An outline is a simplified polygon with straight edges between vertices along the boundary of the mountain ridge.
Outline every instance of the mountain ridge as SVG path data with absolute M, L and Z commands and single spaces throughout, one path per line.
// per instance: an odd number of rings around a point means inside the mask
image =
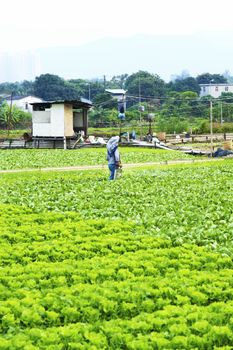
M 34 50 L 34 57 L 37 61 L 37 69 L 31 69 L 31 75 L 38 75 L 48 73 L 58 75 L 66 79 L 77 78 L 89 79 L 107 76 L 107 78 L 111 76 L 125 74 L 131 74 L 140 70 L 144 70 L 154 74 L 158 74 L 164 81 L 169 81 L 172 75 L 179 74 L 183 71 L 188 71 L 191 76 L 195 76 L 206 72 L 222 74 L 226 70 L 232 70 L 233 47 L 231 39 L 232 32 L 211 32 L 209 33 L 199 33 L 183 35 L 147 35 L 139 34 L 129 37 L 105 38 L 77 46 L 63 46 L 57 47 L 41 48 Z M 29 74 L 25 74 L 26 70 L 24 68 L 21 80 L 28 79 Z M 0 81 L 1 79 L 1 73 L 4 69 L 0 63 Z M 16 54 L 15 61 L 17 60 Z

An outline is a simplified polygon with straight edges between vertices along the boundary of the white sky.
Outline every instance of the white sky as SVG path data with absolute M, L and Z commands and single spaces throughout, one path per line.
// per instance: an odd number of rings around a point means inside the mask
M 211 0 L 137 0 L 118 0 L 114 1 L 108 0 L 37 0 L 14 0 L 8 1 L 4 0 L 1 4 L 0 37 L 0 52 L 28 50 L 35 48 L 53 46 L 78 45 L 105 37 L 115 37 L 130 36 L 141 33 L 148 34 L 187 34 L 205 31 L 233 30 L 233 22 L 232 18 L 233 8 L 233 0 L 223 0 L 219 1 Z

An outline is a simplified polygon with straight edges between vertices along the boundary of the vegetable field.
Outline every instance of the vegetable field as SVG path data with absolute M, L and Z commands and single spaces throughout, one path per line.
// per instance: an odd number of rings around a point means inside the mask
M 88 165 L 99 165 L 106 164 L 106 148 L 82 148 L 84 149 L 72 150 L 66 150 L 56 149 L 52 150 L 42 149 L 12 149 L 0 150 L 0 170 L 9 169 L 23 169 L 34 168 L 57 167 Z M 123 163 L 157 162 L 169 160 L 192 159 L 194 157 L 178 151 L 169 151 L 154 149 L 145 149 L 139 148 L 139 149 L 123 147 L 120 150 L 122 157 Z
M 233 162 L 229 160 L 220 163 L 165 166 L 125 170 L 122 178 L 113 182 L 107 181 L 108 171 L 62 172 L 5 174 L 0 176 L 0 224 L 1 228 L 0 235 L 0 350 L 23 349 L 27 350 L 118 349 L 143 350 L 163 349 L 232 349 L 233 339 L 233 209 L 232 183 Z

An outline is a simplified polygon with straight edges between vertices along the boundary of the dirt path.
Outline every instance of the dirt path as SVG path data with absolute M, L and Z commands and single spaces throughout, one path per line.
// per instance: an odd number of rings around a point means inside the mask
M 55 171 L 76 171 L 91 170 L 95 170 L 99 169 L 106 170 L 108 169 L 107 165 L 84 165 L 83 166 L 79 166 L 57 167 L 36 168 L 24 169 L 18 169 L 0 170 L 0 174 L 3 173 L 12 173 L 31 172 L 40 171 L 44 172 Z M 226 159 L 224 158 L 219 158 L 215 159 L 198 159 L 176 160 L 167 161 L 155 162 L 137 163 L 127 164 L 123 164 L 123 169 L 140 167 L 168 165 L 177 164 L 191 164 L 193 163 L 212 162 L 222 161 Z

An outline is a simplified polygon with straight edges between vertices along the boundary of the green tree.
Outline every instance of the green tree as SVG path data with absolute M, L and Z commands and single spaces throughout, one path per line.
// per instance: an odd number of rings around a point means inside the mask
M 126 84 L 126 81 L 128 77 L 128 74 L 121 74 L 123 75 L 113 76 L 108 85 L 109 88 L 119 88 L 124 89 Z
M 71 86 L 69 87 L 71 87 L 76 90 L 79 95 L 80 96 L 88 99 L 89 97 L 89 83 L 91 88 L 91 82 L 81 79 L 71 79 L 66 82 Z
M 11 107 L 5 102 L 4 101 L 0 108 L 0 126 L 4 128 L 10 130 L 16 127 L 17 125 L 18 127 L 25 126 L 29 126 L 31 123 L 31 114 L 23 111 L 18 108 L 14 105 Z
M 136 73 L 131 74 L 133 75 L 128 76 L 125 83 L 125 87 L 128 91 L 129 96 L 130 95 L 139 96 L 139 92 L 141 96 L 142 97 L 152 97 L 150 98 L 156 97 L 160 97 L 165 95 L 166 89 L 165 83 L 158 75 L 154 75 L 149 73 L 145 71 L 139 71 Z
M 24 96 L 29 95 L 33 95 L 34 93 L 33 82 L 25 80 L 26 81 L 21 82 L 9 83 L 8 82 L 2 83 L 0 85 L 0 94 L 6 95 L 10 95 L 13 91 L 14 95 L 17 95 Z
M 157 130 L 159 131 L 163 131 L 169 133 L 180 133 L 189 131 L 190 127 L 190 125 L 187 120 L 182 119 L 178 117 L 163 118 L 159 117 L 157 121 Z
M 117 101 L 117 100 L 112 97 L 109 93 L 105 92 L 97 94 L 94 98 L 94 102 L 95 106 L 100 106 L 104 109 L 109 109 L 116 108 L 116 110 L 118 106 Z
M 117 111 L 115 108 L 114 110 L 108 109 L 104 109 L 100 106 L 101 107 L 96 107 L 92 109 L 89 113 L 89 126 L 100 127 L 107 127 L 110 125 L 116 125 L 117 123 Z
M 227 78 L 220 74 L 216 74 L 204 73 L 202 74 L 197 76 L 196 79 L 196 80 L 198 84 L 206 84 L 215 83 L 213 84 L 227 83 Z
M 34 95 L 34 85 L 32 84 L 35 84 L 31 81 L 24 80 L 24 81 L 20 83 L 21 90 L 21 94 L 25 96 L 30 95 Z
M 229 103 L 233 103 L 233 93 L 231 92 L 222 92 L 220 97 L 218 98 L 221 99 L 221 100 Z
M 66 82 L 70 85 L 69 86 L 76 90 L 79 96 L 88 99 L 90 98 L 91 101 L 95 101 L 95 99 L 96 95 L 101 94 L 103 94 L 105 92 L 104 85 L 104 81 L 102 80 L 91 80 L 75 79 L 71 79 Z
M 191 91 L 196 92 L 198 95 L 200 92 L 200 87 L 195 78 L 191 77 L 186 77 L 188 78 L 181 79 L 177 79 L 173 82 L 170 82 L 167 86 L 169 90 L 174 91 L 180 92 Z
M 166 98 L 159 112 L 159 121 L 158 126 L 161 130 L 169 132 L 181 132 L 190 130 L 193 125 L 196 125 L 196 119 L 208 117 L 209 109 L 209 101 L 205 101 L 201 102 L 199 98 L 197 93 L 192 91 L 178 92 L 173 91 L 168 94 L 168 98 Z
M 56 75 L 48 74 L 44 74 L 35 78 L 34 89 L 35 95 L 42 98 L 43 99 L 49 101 L 57 100 L 61 100 L 65 99 L 70 100 L 79 98 L 79 93 L 76 88 L 72 85 L 72 83 L 67 82 L 63 79 Z
M 233 93 L 227 92 L 229 93 L 223 92 L 220 97 L 220 101 L 218 103 L 219 107 L 219 111 L 220 117 L 217 119 L 219 120 L 223 119 L 225 123 L 226 122 L 233 122 Z

